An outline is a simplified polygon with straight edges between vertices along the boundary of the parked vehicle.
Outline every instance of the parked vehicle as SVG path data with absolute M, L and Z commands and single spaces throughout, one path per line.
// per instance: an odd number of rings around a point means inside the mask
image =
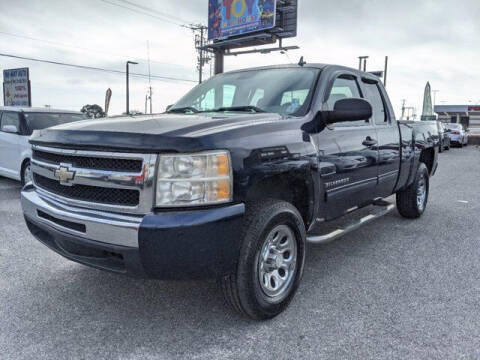
M 306 242 L 319 243 L 329 241 L 392 209 L 394 205 L 380 200 L 396 193 L 398 213 L 407 218 L 419 218 L 426 209 L 429 193 L 429 180 L 437 168 L 438 149 L 431 135 L 431 125 L 419 122 L 397 121 L 387 94 L 378 77 L 341 66 L 312 64 L 266 67 L 232 72 L 216 76 L 196 87 L 165 113 L 160 116 L 96 120 L 35 132 L 31 140 L 33 147 L 33 183 L 22 190 L 22 204 L 27 225 L 38 240 L 66 258 L 89 266 L 122 274 L 169 280 L 217 278 L 228 302 L 241 313 L 254 319 L 273 318 L 288 306 L 298 288 L 304 270 Z M 362 218 L 358 222 L 322 235 L 315 230 L 324 228 L 325 223 L 373 203 L 381 212 Z
M 450 138 L 451 144 L 461 147 L 468 145 L 468 136 L 462 125 L 457 123 L 449 123 L 451 124 L 446 124 L 446 127 Z
M 81 113 L 61 110 L 55 110 L 40 108 L 28 108 L 0 107 L 0 175 L 20 181 L 24 184 L 31 180 L 31 146 L 27 140 L 34 130 L 40 130 L 48 127 L 75 121 L 84 120 L 85 116 Z
M 439 136 L 441 140 L 440 148 L 440 152 L 442 152 L 445 150 L 450 150 L 451 146 L 451 142 L 449 134 L 443 122 L 437 121 L 438 130 L 439 132 Z
M 422 120 L 422 122 L 425 126 L 425 130 L 431 138 L 434 146 L 438 147 L 440 153 L 443 152 L 444 148 L 444 134 L 441 126 L 439 121 L 428 121 Z

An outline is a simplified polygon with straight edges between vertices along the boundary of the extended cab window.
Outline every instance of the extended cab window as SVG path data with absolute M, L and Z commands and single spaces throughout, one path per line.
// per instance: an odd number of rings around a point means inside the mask
M 352 77 L 348 76 L 343 77 L 339 76 L 335 81 L 331 90 L 327 101 L 328 109 L 333 110 L 336 102 L 343 99 L 352 98 L 362 98 L 361 93 L 356 79 Z M 344 122 L 336 124 L 335 123 L 335 127 L 358 126 L 367 125 L 368 123 L 362 120 L 360 121 Z
M 4 112 L 2 118 L 1 116 L 0 124 L 1 124 L 0 128 L 3 132 L 4 127 L 10 125 L 11 125 L 15 126 L 19 131 L 20 129 L 20 122 L 19 117 L 17 113 L 5 112 Z
M 382 97 L 377 83 L 371 82 L 364 82 L 365 94 L 365 98 L 371 103 L 373 112 L 372 118 L 375 124 L 380 125 L 385 125 L 388 121 L 383 99 Z

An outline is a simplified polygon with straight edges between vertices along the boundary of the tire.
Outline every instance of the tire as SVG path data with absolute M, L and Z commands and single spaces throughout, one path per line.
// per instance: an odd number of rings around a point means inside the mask
M 31 181 L 31 169 L 30 167 L 31 165 L 29 160 L 27 160 L 23 165 L 21 171 L 21 183 L 23 187 L 27 182 Z
M 423 214 L 427 206 L 429 193 L 429 174 L 428 169 L 424 163 L 420 163 L 416 173 L 414 182 L 404 190 L 397 193 L 396 195 L 397 209 L 401 216 L 410 219 L 420 218 Z M 421 187 L 424 191 L 422 196 L 420 195 Z
M 306 230 L 301 216 L 296 208 L 289 203 L 283 201 L 271 199 L 248 205 L 243 231 L 243 240 L 236 272 L 219 280 L 222 291 L 227 302 L 239 313 L 254 320 L 265 320 L 273 318 L 283 312 L 288 306 L 293 298 L 300 283 L 303 274 L 305 258 Z M 269 245 L 276 239 L 277 248 L 284 247 L 287 251 L 274 253 Z M 280 266 L 286 266 L 287 272 Z M 280 287 L 283 280 L 281 275 L 286 279 Z M 267 255 L 269 261 L 265 260 Z

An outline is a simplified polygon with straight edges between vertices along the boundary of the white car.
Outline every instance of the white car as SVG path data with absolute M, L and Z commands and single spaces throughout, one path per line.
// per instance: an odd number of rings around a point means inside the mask
M 21 181 L 23 185 L 31 180 L 30 164 L 31 154 L 31 146 L 28 141 L 30 136 L 34 130 L 40 130 L 57 125 L 86 119 L 85 115 L 80 112 L 76 112 L 41 108 L 28 108 L 0 107 L 0 175 Z
M 461 124 L 455 123 L 448 123 L 450 124 L 446 124 L 447 131 L 452 145 L 456 145 L 460 147 L 463 147 L 464 145 L 468 145 L 468 135 Z

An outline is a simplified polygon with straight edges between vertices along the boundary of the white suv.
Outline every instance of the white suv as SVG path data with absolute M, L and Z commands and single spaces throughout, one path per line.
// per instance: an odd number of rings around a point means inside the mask
M 40 130 L 57 125 L 86 119 L 83 113 L 77 112 L 39 108 L 26 108 L 0 107 L 0 175 L 21 181 L 23 185 L 31 180 L 30 165 L 31 151 L 31 147 L 28 141 L 30 136 L 34 130 Z

